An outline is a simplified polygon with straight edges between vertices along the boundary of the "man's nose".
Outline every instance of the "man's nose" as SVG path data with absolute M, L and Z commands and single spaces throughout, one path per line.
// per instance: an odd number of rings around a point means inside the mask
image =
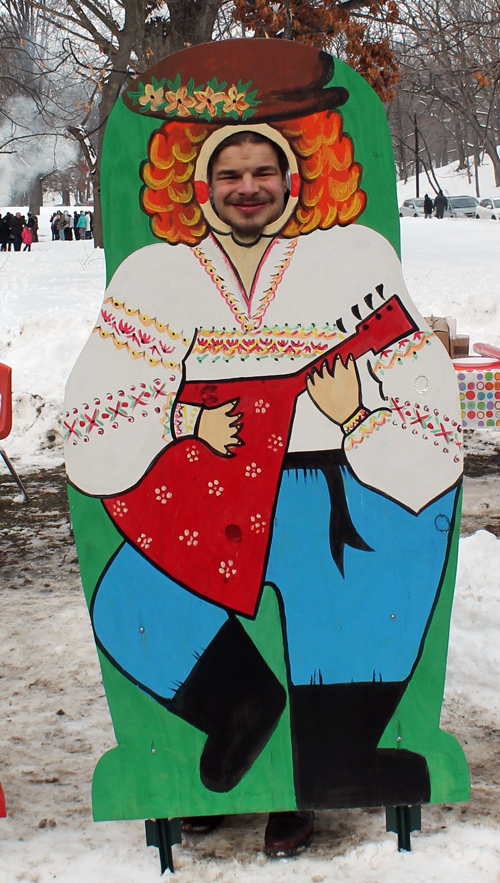
M 248 173 L 243 174 L 241 178 L 239 188 L 239 192 L 247 195 L 256 193 L 258 191 L 259 187 L 258 183 L 251 173 L 247 172 Z

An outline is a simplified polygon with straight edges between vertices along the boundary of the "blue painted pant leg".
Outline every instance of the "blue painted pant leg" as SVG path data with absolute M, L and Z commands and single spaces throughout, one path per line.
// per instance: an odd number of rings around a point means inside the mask
M 341 575 L 332 558 L 329 544 L 330 494 L 322 472 L 289 471 L 284 473 L 278 499 L 266 579 L 280 590 L 284 606 L 291 676 L 293 684 L 363 682 L 375 680 L 402 681 L 408 676 L 416 659 L 441 579 L 446 558 L 449 528 L 456 500 L 456 490 L 446 493 L 417 516 L 385 497 L 361 485 L 346 468 L 342 473 L 350 515 L 359 534 L 373 551 L 362 551 L 345 546 L 344 555 L 345 578 Z
M 105 574 L 97 591 L 91 612 L 96 638 L 106 654 L 129 677 L 148 691 L 163 699 L 171 699 L 180 684 L 185 680 L 198 658 L 227 619 L 225 611 L 192 594 L 158 570 L 126 543 L 118 553 Z

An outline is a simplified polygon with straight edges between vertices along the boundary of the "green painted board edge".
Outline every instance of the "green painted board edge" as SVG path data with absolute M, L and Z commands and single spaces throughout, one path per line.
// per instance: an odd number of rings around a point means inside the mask
M 108 516 L 99 498 L 87 496 L 68 484 L 68 494 L 71 520 L 79 561 L 83 588 L 88 607 L 89 606 L 97 583 L 109 561 L 119 547 L 124 541 Z
M 350 135 L 354 145 L 354 159 L 361 164 L 363 171 L 360 184 L 367 194 L 367 205 L 357 223 L 375 230 L 389 241 L 395 250 L 399 258 L 401 253 L 399 212 L 398 207 L 394 156 L 391 136 L 384 107 L 376 93 L 363 77 L 345 63 L 335 58 L 334 75 L 328 86 L 343 86 L 349 90 L 350 97 L 346 105 L 340 109 L 344 122 L 344 131 Z
M 428 764 L 431 782 L 431 794 L 430 803 L 446 803 L 470 800 L 470 779 L 465 756 L 462 748 L 455 737 L 439 728 L 441 708 L 445 682 L 447 653 L 449 640 L 449 626 L 454 592 L 458 552 L 462 491 L 458 503 L 448 563 L 439 599 L 424 642 L 423 652 L 406 691 L 378 746 L 388 748 L 401 748 L 416 752 L 425 756 Z

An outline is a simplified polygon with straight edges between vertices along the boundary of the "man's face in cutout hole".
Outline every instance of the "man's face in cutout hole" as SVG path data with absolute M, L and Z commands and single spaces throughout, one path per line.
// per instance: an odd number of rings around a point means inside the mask
M 218 151 L 211 165 L 210 195 L 216 212 L 220 218 L 232 228 L 235 238 L 241 242 L 250 243 L 256 240 L 265 226 L 273 222 L 282 214 L 287 188 L 286 176 L 280 166 L 277 149 L 270 140 L 265 139 L 256 143 L 248 142 L 227 146 Z

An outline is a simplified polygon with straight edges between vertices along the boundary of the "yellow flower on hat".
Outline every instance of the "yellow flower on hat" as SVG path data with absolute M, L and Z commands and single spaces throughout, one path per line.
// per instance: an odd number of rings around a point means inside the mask
M 179 116 L 186 117 L 191 116 L 189 109 L 195 106 L 195 99 L 187 93 L 187 86 L 182 86 L 176 90 L 178 91 L 167 91 L 165 94 L 165 98 L 169 103 L 164 109 L 166 114 L 176 111 Z
M 221 91 L 215 92 L 211 86 L 208 86 L 204 91 L 197 91 L 195 94 L 198 100 L 196 106 L 197 113 L 203 113 L 206 109 L 211 116 L 215 116 L 217 113 L 217 105 L 225 101 L 227 97 L 225 93 Z
M 239 93 L 237 88 L 234 84 L 229 88 L 223 108 L 224 113 L 228 113 L 235 110 L 240 116 L 244 110 L 248 109 L 251 106 L 245 101 L 246 91 Z
M 143 107 L 150 102 L 150 108 L 153 112 L 157 111 L 159 107 L 163 102 L 163 87 L 161 86 L 156 89 L 150 84 L 145 85 L 145 94 L 139 97 L 138 101 Z

